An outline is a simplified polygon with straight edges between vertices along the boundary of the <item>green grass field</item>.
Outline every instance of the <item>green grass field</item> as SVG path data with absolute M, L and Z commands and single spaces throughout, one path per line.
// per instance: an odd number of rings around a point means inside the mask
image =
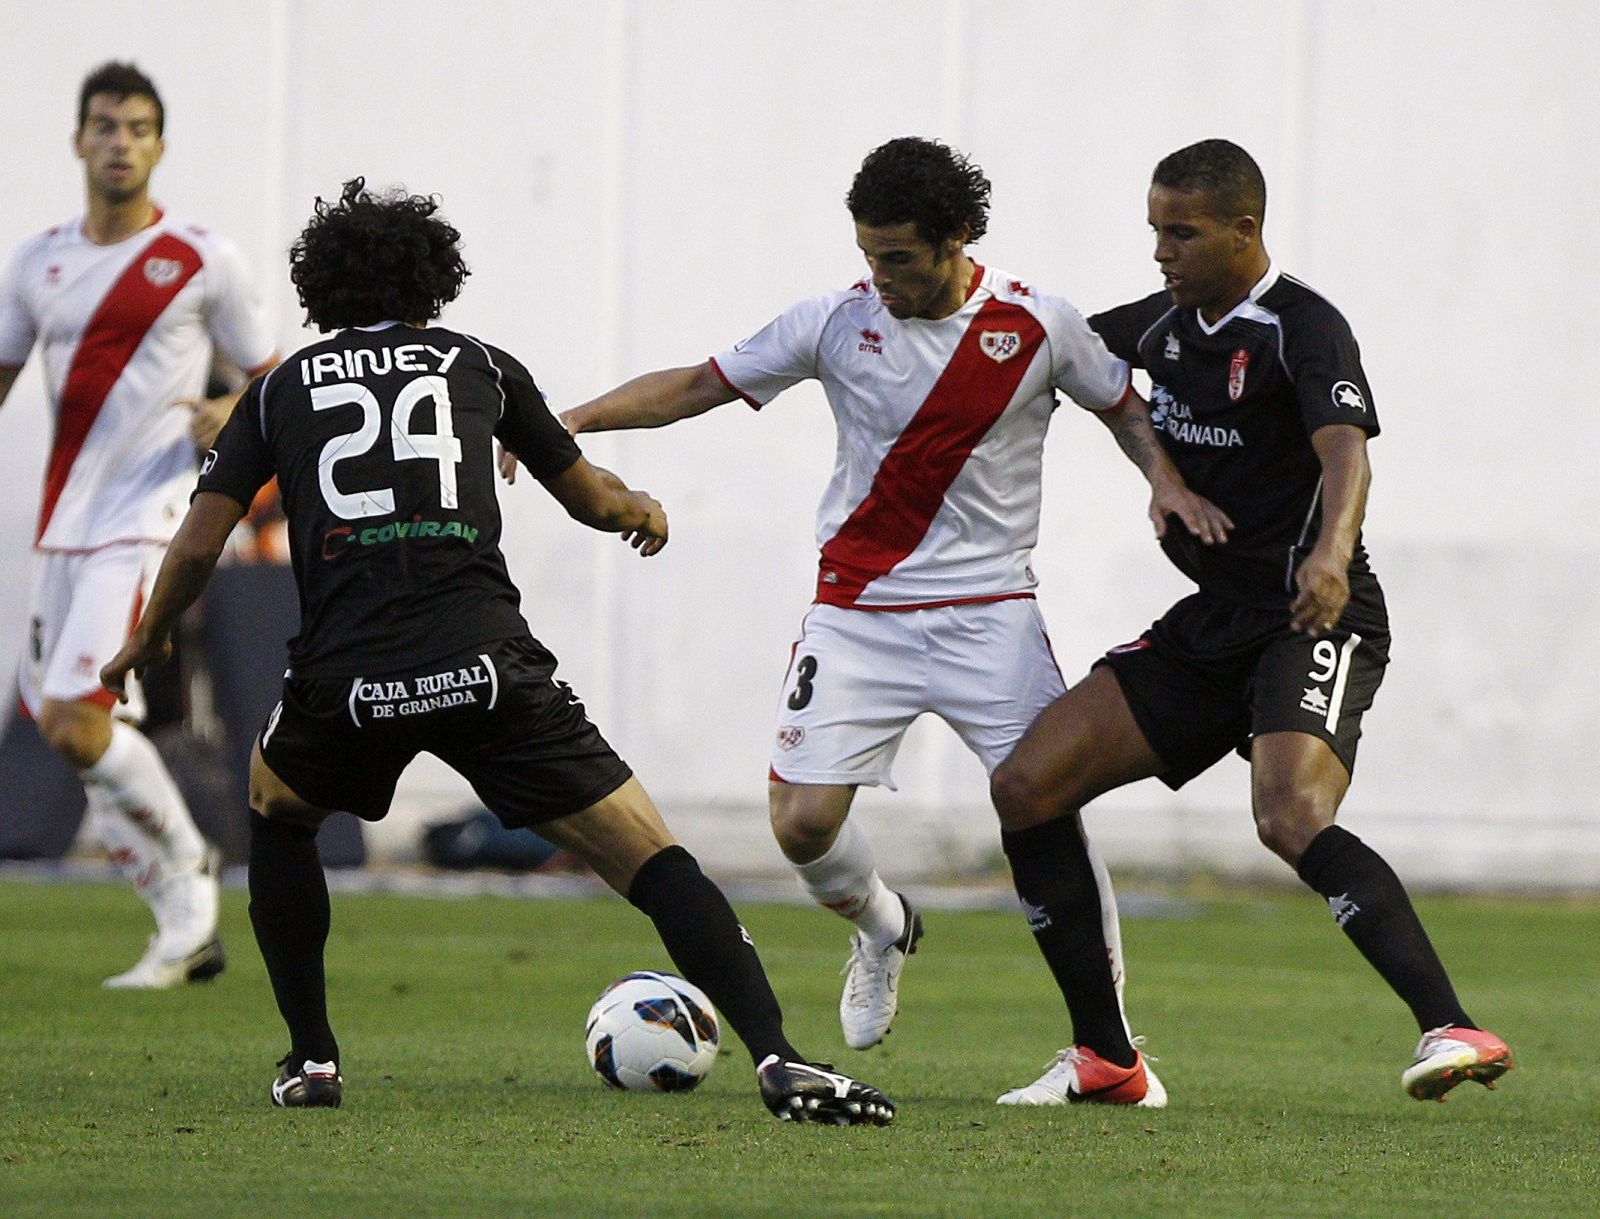
M 1309 895 L 1201 897 L 1197 918 L 1124 924 L 1133 971 L 1129 1003 L 1173 1097 L 1166 1112 L 1087 1106 L 1022 1111 L 995 1107 L 994 1095 L 1028 1081 L 1065 1038 L 1061 1007 L 1019 915 L 935 912 L 902 984 L 902 1011 L 888 1043 L 865 1055 L 843 1051 L 834 1011 L 846 933 L 839 921 L 807 907 L 747 906 L 742 911 L 785 1003 L 792 1039 L 813 1056 L 838 1059 L 894 1096 L 901 1115 L 888 1130 L 788 1127 L 767 1116 L 756 1095 L 748 1059 L 730 1034 L 717 1068 L 696 1093 L 644 1097 L 605 1090 L 583 1060 L 582 1019 L 602 985 L 633 968 L 667 967 L 646 920 L 619 900 L 464 900 L 336 895 L 328 971 L 347 1084 L 343 1110 L 294 1112 L 270 1108 L 266 1089 L 286 1044 L 237 890 L 223 897 L 232 965 L 217 983 L 176 993 L 112 994 L 97 985 L 142 950 L 144 917 L 133 893 L 117 886 L 3 882 L 0 894 L 0 1215 L 796 1215 L 1080 1215 L 1579 1216 L 1600 1208 L 1600 1099 L 1585 1049 L 1596 1026 L 1600 905 L 1433 899 L 1420 904 L 1471 1011 L 1511 1041 L 1520 1063 L 1495 1093 L 1464 1084 L 1443 1105 L 1411 1102 L 1397 1087 L 1417 1031 Z

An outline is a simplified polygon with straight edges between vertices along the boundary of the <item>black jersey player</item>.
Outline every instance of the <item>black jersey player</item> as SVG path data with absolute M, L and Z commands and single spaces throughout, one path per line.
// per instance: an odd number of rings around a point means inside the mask
M 1398 878 L 1375 851 L 1333 821 L 1353 771 L 1362 713 L 1370 707 L 1388 658 L 1389 632 L 1383 597 L 1360 540 L 1370 473 L 1365 443 L 1379 431 L 1373 400 L 1348 323 L 1328 301 L 1272 264 L 1261 239 L 1266 183 L 1249 153 L 1225 140 L 1208 140 L 1173 153 L 1156 167 L 1147 205 L 1166 290 L 1090 319 L 1111 350 L 1151 375 L 1152 425 L 1190 488 L 1215 503 L 1232 521 L 1227 541 L 1210 544 L 1169 528 L 1161 541 L 1171 560 L 1199 586 L 1137 640 L 1111 650 L 1078 685 L 1045 711 L 993 779 L 997 807 L 1012 833 L 1046 833 L 1061 815 L 1120 785 L 1155 775 L 1175 789 L 1236 749 L 1251 762 L 1253 812 L 1260 839 L 1327 901 L 1337 923 L 1413 1012 L 1424 1034 L 1402 1085 L 1418 1099 L 1439 1098 L 1465 1078 L 1489 1084 L 1512 1065 L 1506 1044 L 1470 1022 Z M 1021 1103 L 1053 1103 L 1075 1089 L 1074 1072 L 1088 1051 L 1073 1046 L 1038 1082 L 1013 1094 Z M 1057 899 L 1066 918 L 1083 899 L 1064 883 Z
M 322 960 L 331 914 L 314 832 L 332 808 L 377 820 L 387 812 L 399 774 L 419 751 L 431 752 L 459 771 L 508 826 L 527 825 L 588 861 L 602 878 L 651 918 L 676 966 L 710 995 L 752 1054 L 764 1103 L 781 1119 L 884 1125 L 894 1106 L 875 1089 L 801 1058 L 784 1036 L 781 1012 L 755 951 L 722 894 L 672 838 L 643 787 L 589 721 L 571 689 L 554 679 L 555 658 L 530 635 L 500 552 L 493 444 L 503 443 L 575 519 L 595 529 L 619 533 L 647 557 L 667 543 L 667 521 L 659 503 L 585 460 L 520 363 L 494 347 L 433 322 L 467 275 L 454 230 L 427 197 L 371 193 L 356 178 L 333 205 L 321 202 L 291 252 L 291 274 L 311 323 L 331 334 L 252 384 L 204 463 L 200 484 L 131 641 L 101 672 L 108 687 L 121 694 L 127 676 L 164 654 L 173 622 L 203 589 L 228 535 L 262 484 L 279 478 L 303 614 L 281 700 L 258 737 L 251 773 L 250 916 L 292 1044 L 271 1093 L 284 1106 L 337 1106 L 342 1098 L 339 1051 L 327 1014 Z

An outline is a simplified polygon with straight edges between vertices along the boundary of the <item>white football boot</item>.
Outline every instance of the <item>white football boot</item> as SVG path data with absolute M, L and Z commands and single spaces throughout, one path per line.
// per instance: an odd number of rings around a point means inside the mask
M 854 934 L 851 941 L 851 954 L 843 970 L 846 980 L 841 996 L 839 1012 L 845 1043 L 849 1048 L 863 1050 L 879 1043 L 888 1032 L 898 1006 L 898 983 L 908 956 L 915 952 L 923 931 L 921 918 L 902 895 L 897 894 L 905 913 L 904 929 L 900 937 L 884 948 L 877 948 L 861 933 Z
M 129 970 L 104 980 L 103 987 L 114 989 L 166 989 L 215 977 L 225 968 L 225 954 L 216 933 L 219 902 L 219 888 L 216 874 L 220 869 L 220 854 L 210 847 L 197 867 L 160 880 L 147 897 L 156 919 L 158 929 L 141 959 Z
M 1403 1072 L 1402 1083 L 1405 1091 L 1415 1099 L 1443 1101 L 1448 1092 L 1461 1082 L 1475 1081 L 1493 1090 L 1497 1079 L 1514 1066 L 1509 1046 L 1493 1033 L 1484 1030 L 1445 1026 L 1424 1033 L 1415 1052 L 1413 1063 Z
M 1032 1084 L 1006 1092 L 997 1099 L 997 1105 L 1044 1106 L 1086 1102 L 1164 1109 L 1169 1101 L 1166 1089 L 1149 1065 L 1151 1061 L 1137 1048 L 1143 1037 L 1135 1039 L 1136 1061 L 1132 1067 L 1124 1068 L 1108 1061 L 1084 1046 L 1073 1046 L 1058 1052 L 1046 1066 L 1044 1074 Z

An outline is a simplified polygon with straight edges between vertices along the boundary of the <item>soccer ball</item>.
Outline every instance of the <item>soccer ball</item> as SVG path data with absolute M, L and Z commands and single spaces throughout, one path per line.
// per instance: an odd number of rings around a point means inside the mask
M 634 972 L 607 986 L 590 1010 L 586 1026 L 586 1047 L 590 1064 L 603 1081 L 614 1088 L 643 1091 L 683 1091 L 697 1086 L 710 1070 L 718 1052 L 719 1024 L 715 1011 L 703 992 L 679 976 L 654 972 Z

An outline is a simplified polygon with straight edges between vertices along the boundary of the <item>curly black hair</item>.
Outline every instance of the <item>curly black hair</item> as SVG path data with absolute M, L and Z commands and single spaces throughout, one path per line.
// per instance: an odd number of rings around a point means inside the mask
M 408 194 L 398 186 L 382 194 L 367 190 L 364 178 L 356 177 L 344 183 L 339 201 L 333 205 L 318 197 L 313 216 L 290 249 L 290 274 L 309 323 L 323 332 L 387 321 L 430 322 L 458 295 L 469 270 L 459 251 L 460 232 L 436 213 L 439 205 L 435 197 Z
M 880 146 L 867 155 L 845 199 L 854 220 L 873 227 L 914 223 L 919 237 L 935 246 L 966 229 L 966 242 L 975 243 L 986 233 L 991 185 L 979 167 L 942 142 L 914 137 L 899 137 Z
M 1241 146 L 1224 139 L 1208 139 L 1185 147 L 1162 159 L 1153 171 L 1152 184 L 1180 191 L 1197 191 L 1207 195 L 1214 211 L 1224 220 L 1247 215 L 1264 224 L 1267 191 L 1263 174 L 1255 160 Z

